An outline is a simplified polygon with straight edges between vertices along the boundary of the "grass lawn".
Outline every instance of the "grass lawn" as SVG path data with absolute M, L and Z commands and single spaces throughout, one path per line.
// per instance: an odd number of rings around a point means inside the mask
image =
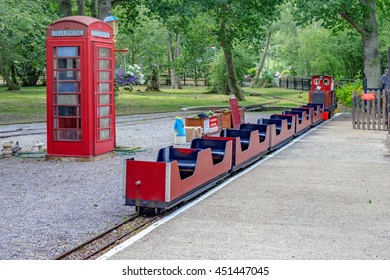
M 200 106 L 214 107 L 221 106 L 229 106 L 228 99 L 229 95 L 210 94 L 206 93 L 208 89 L 205 87 L 186 87 L 181 90 L 173 90 L 168 87 L 161 87 L 161 92 L 144 92 L 145 87 L 137 87 L 131 92 L 122 90 L 116 105 L 117 115 L 124 115 L 176 111 L 182 108 Z M 0 124 L 39 122 L 46 121 L 46 87 L 25 87 L 18 91 L 7 91 L 5 87 L 0 87 Z M 308 96 L 308 92 L 299 91 L 280 88 L 243 88 L 246 101 L 238 103 L 241 106 L 268 103 L 273 106 L 296 106 L 307 103 Z

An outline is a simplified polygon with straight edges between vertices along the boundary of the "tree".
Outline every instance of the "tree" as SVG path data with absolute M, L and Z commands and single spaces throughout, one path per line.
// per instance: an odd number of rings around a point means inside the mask
M 16 2 L 11 0 L 1 0 L 0 4 L 0 72 L 6 81 L 8 88 L 14 90 L 18 89 L 22 83 L 29 83 L 34 84 L 40 71 L 43 71 L 45 62 L 45 43 L 46 27 L 52 20 L 55 15 L 51 4 L 43 0 L 32 1 L 22 0 Z M 32 18 L 31 15 L 37 15 Z
M 184 28 L 191 19 L 201 14 L 206 14 L 212 18 L 217 31 L 215 35 L 218 39 L 219 43 L 223 50 L 226 63 L 226 69 L 229 88 L 230 93 L 235 95 L 240 100 L 245 100 L 239 85 L 236 72 L 235 72 L 233 55 L 234 43 L 237 40 L 249 40 L 264 35 L 264 31 L 262 27 L 269 21 L 273 20 L 279 11 L 275 7 L 283 1 L 281 0 L 270 1 L 262 0 L 221 0 L 215 1 L 201 0 L 171 0 L 166 1 L 148 0 L 146 2 L 148 7 L 162 18 L 174 15 L 178 20 L 179 27 Z
M 307 1 L 303 0 L 291 0 L 296 6 L 296 14 L 298 15 L 300 23 L 304 23 L 316 21 L 322 21 L 324 26 L 336 30 L 341 30 L 345 28 L 347 24 L 361 35 L 363 43 L 364 69 L 364 73 L 367 80 L 367 84 L 369 88 L 381 88 L 381 71 L 380 67 L 381 63 L 381 58 L 379 50 L 378 28 L 377 21 L 377 13 L 379 8 L 384 8 L 385 4 L 385 0 L 330 0 L 325 2 L 320 0 Z

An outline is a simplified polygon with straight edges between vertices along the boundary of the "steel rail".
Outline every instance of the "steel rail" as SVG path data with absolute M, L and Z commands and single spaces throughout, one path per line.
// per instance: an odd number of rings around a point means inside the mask
M 95 241 L 102 238 L 112 232 L 129 222 L 134 220 L 140 216 L 138 213 L 131 216 L 127 219 L 121 223 L 110 228 L 102 233 L 99 234 L 90 239 L 83 243 L 74 247 L 68 251 L 56 257 L 55 256 L 55 260 L 62 260 L 71 255 L 90 244 L 91 244 Z

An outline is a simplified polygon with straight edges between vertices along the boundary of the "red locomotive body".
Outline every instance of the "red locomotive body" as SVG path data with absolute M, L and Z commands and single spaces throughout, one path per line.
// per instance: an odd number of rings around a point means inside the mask
M 324 110 L 323 115 L 323 119 L 327 119 L 331 118 L 336 108 L 336 101 L 334 87 L 334 78 L 331 76 L 324 75 L 320 76 L 312 76 L 311 85 L 311 89 L 309 93 L 309 104 L 319 104 L 323 105 Z

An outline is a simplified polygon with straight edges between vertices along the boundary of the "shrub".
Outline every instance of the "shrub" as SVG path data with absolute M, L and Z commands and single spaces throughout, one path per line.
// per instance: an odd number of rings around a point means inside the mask
M 347 107 L 352 107 L 352 92 L 355 91 L 359 91 L 361 92 L 363 88 L 362 81 L 360 80 L 356 80 L 355 82 L 349 83 L 340 87 L 336 90 L 336 96 L 338 101 L 342 104 Z

